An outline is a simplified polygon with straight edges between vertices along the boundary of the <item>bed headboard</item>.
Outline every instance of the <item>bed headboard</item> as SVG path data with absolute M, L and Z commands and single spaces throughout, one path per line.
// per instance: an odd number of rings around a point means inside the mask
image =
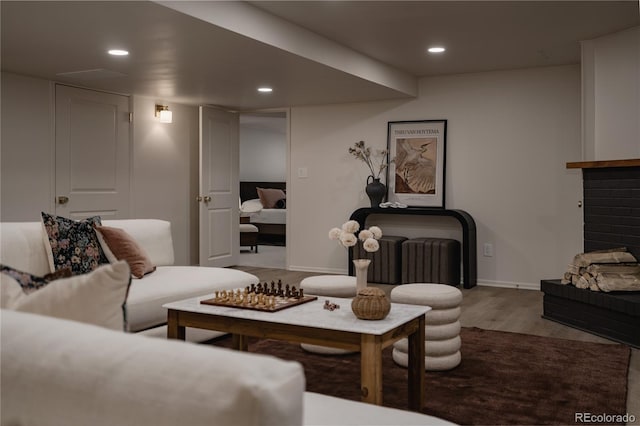
M 256 188 L 258 187 L 263 188 L 270 188 L 286 190 L 286 182 L 266 182 L 244 181 L 240 181 L 240 197 L 242 202 L 252 199 L 259 199 Z

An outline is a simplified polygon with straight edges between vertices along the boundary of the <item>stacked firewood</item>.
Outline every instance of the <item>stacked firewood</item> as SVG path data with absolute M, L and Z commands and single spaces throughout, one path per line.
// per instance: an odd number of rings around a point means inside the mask
M 640 291 L 640 265 L 635 257 L 625 247 L 620 248 L 583 253 L 576 255 L 561 280 L 562 284 L 572 284 L 578 288 L 604 292 L 617 291 Z

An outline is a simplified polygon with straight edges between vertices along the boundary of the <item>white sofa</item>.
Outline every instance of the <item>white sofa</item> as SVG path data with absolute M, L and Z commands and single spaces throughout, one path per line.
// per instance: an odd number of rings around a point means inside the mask
M 188 266 L 174 266 L 174 253 L 170 222 L 153 219 L 128 219 L 124 220 L 103 220 L 102 225 L 124 229 L 147 253 L 152 263 L 157 267 L 156 271 L 140 279 L 133 278 L 127 298 L 126 306 L 127 330 L 131 332 L 142 332 L 149 335 L 166 336 L 166 326 L 167 314 L 162 305 L 169 302 L 213 293 L 216 290 L 236 288 L 259 282 L 256 276 L 235 269 Z M 51 272 L 44 242 L 44 231 L 41 222 L 1 222 L 0 227 L 0 263 L 35 275 L 42 276 Z M 201 330 L 187 329 L 187 340 L 201 340 L 214 336 Z
M 158 426 L 182 424 L 190 426 L 211 425 L 231 426 L 244 425 L 446 425 L 450 423 L 434 417 L 305 392 L 304 372 L 300 364 L 268 356 L 235 352 L 227 349 L 125 333 L 83 323 L 20 312 L 0 310 L 1 425 L 74 426 Z
M 142 331 L 134 334 L 121 332 L 122 318 L 115 330 L 75 321 L 4 309 L 0 310 L 0 425 L 82 425 L 157 426 L 183 424 L 191 426 L 208 425 L 232 426 L 237 425 L 443 425 L 449 423 L 433 417 L 305 392 L 304 372 L 300 364 L 268 356 L 235 352 L 211 346 L 171 340 L 147 338 L 147 334 L 166 335 L 160 324 L 167 322 L 163 303 L 259 282 L 256 276 L 232 269 L 173 266 L 173 250 L 170 224 L 164 220 L 105 220 L 102 225 L 125 229 L 145 250 L 158 270 L 140 279 L 132 279 L 126 304 L 129 331 Z M 29 299 L 35 295 L 58 294 L 82 289 L 92 302 L 91 321 L 105 310 L 112 317 L 122 317 L 121 305 L 126 295 L 129 273 L 127 263 L 119 262 L 111 266 L 100 268 L 92 273 L 52 282 L 42 289 L 25 296 L 15 280 L 2 273 L 2 307 L 14 296 Z M 1 263 L 41 277 L 50 271 L 41 223 L 0 223 Z M 68 303 L 61 305 L 67 318 L 83 318 L 87 310 L 79 308 L 80 316 L 72 315 L 74 309 Z M 113 289 L 101 283 L 110 281 L 117 283 Z

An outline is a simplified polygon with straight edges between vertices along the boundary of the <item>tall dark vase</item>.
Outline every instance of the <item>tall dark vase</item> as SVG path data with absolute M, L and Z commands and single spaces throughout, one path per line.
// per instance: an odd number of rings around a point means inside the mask
M 380 178 L 375 178 L 370 175 L 367 179 L 367 185 L 365 190 L 370 200 L 372 208 L 377 208 L 384 198 L 386 194 L 387 190 L 385 185 L 380 182 Z

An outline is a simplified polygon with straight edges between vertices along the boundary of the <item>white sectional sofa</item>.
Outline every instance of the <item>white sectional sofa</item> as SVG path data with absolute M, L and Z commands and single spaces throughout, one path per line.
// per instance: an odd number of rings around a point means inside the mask
M 235 269 L 188 266 L 174 266 L 174 253 L 170 222 L 153 219 L 128 219 L 124 220 L 103 220 L 102 225 L 123 229 L 145 250 L 153 264 L 157 267 L 156 271 L 140 279 L 133 278 L 126 301 L 127 330 L 158 336 L 166 336 L 166 328 L 167 314 L 162 305 L 169 302 L 213 293 L 216 290 L 236 288 L 259 282 L 256 276 Z M 2 222 L 0 226 L 0 263 L 36 275 L 42 276 L 51 272 L 44 241 L 44 231 L 41 222 Z M 211 337 L 211 334 L 192 329 L 187 332 L 193 336 L 188 340 L 198 340 L 199 336 Z
M 76 426 L 174 426 L 179 424 L 191 426 L 278 425 L 450 425 L 446 421 L 430 416 L 305 392 L 304 372 L 300 364 L 263 355 L 241 353 L 211 346 L 171 340 L 150 338 L 137 334 L 128 334 L 78 322 L 1 309 L 0 313 L 1 425 Z
M 141 279 L 133 279 L 129 285 L 129 265 L 123 261 L 99 268 L 93 272 L 53 281 L 41 289 L 25 294 L 15 278 L 4 273 L 0 274 L 1 297 L 0 324 L 0 425 L 75 426 L 157 426 L 182 424 L 190 426 L 211 425 L 446 425 L 451 423 L 429 416 L 305 392 L 304 372 L 300 364 L 262 355 L 242 353 L 216 347 L 166 339 L 148 338 L 148 334 L 167 335 L 162 326 L 166 321 L 165 302 L 208 294 L 218 289 L 230 289 L 258 282 L 258 277 L 233 269 L 173 266 L 173 249 L 170 223 L 158 220 L 105 220 L 102 225 L 123 229 L 142 246 L 157 270 Z M 0 223 L 0 263 L 40 277 L 50 272 L 42 225 L 38 222 Z M 53 317 L 19 306 L 25 312 L 3 309 L 18 300 L 29 299 Z M 123 333 L 122 301 L 126 299 L 127 330 L 134 333 Z M 82 293 L 84 303 L 63 295 Z

